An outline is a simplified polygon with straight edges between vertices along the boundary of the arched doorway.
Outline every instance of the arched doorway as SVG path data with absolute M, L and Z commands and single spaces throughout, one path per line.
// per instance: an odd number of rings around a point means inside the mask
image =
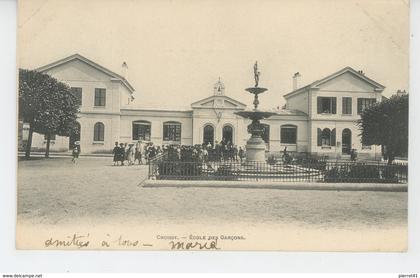
M 228 125 L 226 125 L 223 127 L 222 134 L 222 140 L 226 143 L 230 142 L 233 143 L 233 130 L 232 126 Z
M 203 142 L 206 146 L 209 142 L 213 147 L 214 143 L 214 129 L 212 125 L 207 125 L 204 127 L 203 134 Z
M 69 149 L 72 150 L 76 141 L 80 141 L 81 136 L 80 138 L 81 128 L 80 123 L 77 122 L 76 129 L 70 134 L 69 139 Z
M 352 143 L 351 140 L 351 133 L 350 129 L 347 128 L 342 131 L 342 153 L 345 154 L 350 154 L 351 150 Z

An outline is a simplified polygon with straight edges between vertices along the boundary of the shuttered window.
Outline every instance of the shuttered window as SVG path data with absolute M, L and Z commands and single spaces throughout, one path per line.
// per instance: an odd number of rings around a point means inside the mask
M 320 114 L 336 114 L 336 97 L 317 97 L 317 113 Z
M 352 113 L 352 98 L 350 97 L 343 97 L 342 100 L 342 114 L 351 115 Z

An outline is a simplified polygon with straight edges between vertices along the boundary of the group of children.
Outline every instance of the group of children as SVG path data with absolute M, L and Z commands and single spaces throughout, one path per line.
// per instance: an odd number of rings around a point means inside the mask
M 121 143 L 115 142 L 115 146 L 113 150 L 113 156 L 114 166 L 119 165 L 121 166 L 126 165 L 131 166 L 129 165 L 134 165 L 137 160 L 139 165 L 143 163 L 144 158 L 146 162 L 162 152 L 161 148 L 159 146 L 155 146 L 152 142 L 144 143 L 142 141 L 138 141 L 136 144 L 132 143 Z M 127 162 L 127 164 L 124 163 Z

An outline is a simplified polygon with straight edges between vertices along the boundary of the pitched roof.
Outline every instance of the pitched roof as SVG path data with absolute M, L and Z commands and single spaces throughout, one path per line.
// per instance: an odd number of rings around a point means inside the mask
M 135 90 L 127 80 L 122 76 L 96 63 L 81 55 L 77 53 L 62 59 L 46 65 L 35 69 L 37 71 L 43 72 L 56 67 L 75 60 L 78 60 L 87 64 L 108 75 L 111 77 L 120 81 L 123 83 L 132 94 Z
M 286 94 L 287 95 L 282 96 L 287 99 L 289 97 L 311 88 L 317 88 L 322 84 L 335 78 L 345 73 L 349 72 L 368 83 L 372 85 L 375 89 L 376 90 L 382 91 L 385 87 L 379 83 L 369 78 L 363 74 L 359 72 L 348 66 L 338 71 L 319 80 L 313 82 L 307 85 Z

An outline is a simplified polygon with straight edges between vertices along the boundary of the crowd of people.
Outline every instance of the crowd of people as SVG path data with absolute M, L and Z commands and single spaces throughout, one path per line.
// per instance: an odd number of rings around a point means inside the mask
M 204 144 L 199 144 L 192 146 L 184 146 L 186 145 L 178 146 L 170 146 L 167 148 L 169 160 L 190 161 L 206 162 L 211 161 L 240 161 L 242 162 L 245 156 L 245 152 L 243 148 L 235 145 L 228 141 L 223 140 L 220 142 L 216 141 L 214 145 L 210 143 Z
M 115 146 L 113 150 L 113 160 L 115 166 L 119 165 L 121 166 L 126 165 L 130 166 L 136 164 L 136 160 L 139 165 L 146 163 L 151 159 L 161 154 L 165 151 L 159 146 L 154 145 L 152 142 L 147 142 L 139 141 L 136 143 L 121 143 L 115 142 Z
M 223 139 L 221 142 L 216 141 L 214 145 L 210 143 L 204 144 L 198 144 L 193 146 L 181 145 L 168 145 L 158 146 L 151 142 L 138 141 L 137 143 L 123 143 L 115 142 L 115 146 L 113 150 L 113 160 L 115 166 L 131 165 L 148 163 L 153 158 L 164 153 L 168 155 L 167 159 L 174 161 L 199 161 L 203 162 L 214 161 L 238 161 L 242 162 L 245 156 L 245 152 L 242 147 L 238 147 L 230 142 Z

